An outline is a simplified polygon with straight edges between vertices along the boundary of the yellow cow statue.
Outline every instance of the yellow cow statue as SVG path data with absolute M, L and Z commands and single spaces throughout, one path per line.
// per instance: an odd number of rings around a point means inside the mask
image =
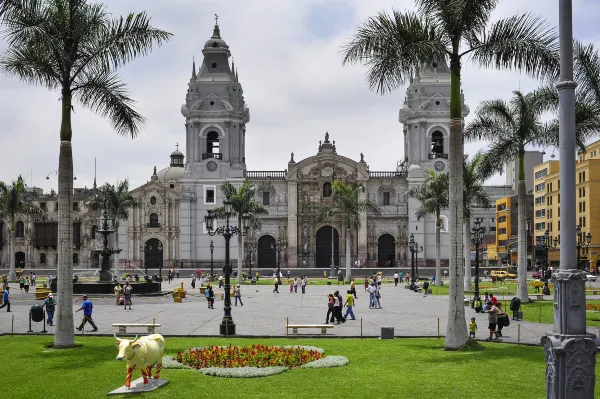
M 164 339 L 161 334 L 153 334 L 140 337 L 136 336 L 134 340 L 120 339 L 114 334 L 116 340 L 115 345 L 120 349 L 116 360 L 121 360 L 126 359 L 127 365 L 126 388 L 130 388 L 132 375 L 133 370 L 141 370 L 144 384 L 148 384 L 151 375 L 152 368 L 156 367 L 154 379 L 158 380 L 162 366 L 162 360 L 165 348 Z

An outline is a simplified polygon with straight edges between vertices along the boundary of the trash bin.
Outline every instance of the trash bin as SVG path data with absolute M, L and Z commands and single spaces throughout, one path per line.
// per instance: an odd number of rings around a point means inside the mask
M 31 317 L 32 321 L 36 322 L 40 322 L 44 320 L 44 312 L 42 306 L 38 304 L 32 306 L 30 310 L 31 314 Z

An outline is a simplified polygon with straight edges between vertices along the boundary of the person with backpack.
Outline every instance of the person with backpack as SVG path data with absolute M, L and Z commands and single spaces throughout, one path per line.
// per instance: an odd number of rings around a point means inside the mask
M 206 299 L 207 297 L 208 308 L 210 309 L 214 309 L 214 292 L 212 288 L 212 285 L 209 284 L 206 289 L 205 294 Z
M 53 293 L 49 293 L 42 306 L 46 308 L 47 320 L 47 324 L 51 326 L 53 325 L 53 321 L 56 304 L 56 302 L 53 297 Z

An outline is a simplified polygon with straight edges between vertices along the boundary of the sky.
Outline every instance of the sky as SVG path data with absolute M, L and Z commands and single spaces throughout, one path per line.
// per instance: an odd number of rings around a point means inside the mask
M 96 158 L 98 184 L 129 179 L 132 189 L 149 181 L 154 165 L 159 170 L 169 165 L 169 155 L 179 142 L 181 149 L 185 149 L 185 121 L 180 112 L 191 74 L 193 57 L 200 63 L 204 44 L 212 34 L 215 13 L 219 15 L 221 34 L 230 47 L 251 114 L 251 120 L 247 127 L 246 161 L 248 170 L 285 170 L 292 151 L 297 161 L 316 154 L 319 142 L 327 131 L 336 143 L 338 154 L 357 160 L 362 151 L 371 171 L 392 171 L 403 157 L 402 126 L 398 121 L 398 113 L 403 103 L 406 87 L 385 95 L 370 92 L 365 80 L 365 68 L 361 66 L 342 66 L 341 46 L 349 40 L 357 26 L 381 11 L 414 10 L 414 0 L 169 0 L 103 0 L 108 12 L 116 14 L 145 11 L 152 17 L 152 25 L 175 34 L 172 40 L 145 57 L 137 59 L 119 70 L 137 104 L 136 108 L 148 119 L 140 135 L 135 139 L 120 137 L 103 118 L 75 104 L 73 119 L 73 139 L 75 187 L 92 187 Z M 42 187 L 46 193 L 57 186 L 60 115 L 60 93 L 30 86 L 13 78 L 0 75 L 0 180 L 9 182 L 22 175 L 28 185 Z M 463 72 L 463 88 L 466 102 L 473 112 L 481 101 L 494 98 L 509 98 L 513 90 L 527 91 L 537 88 L 538 82 L 513 71 L 484 70 L 466 63 Z M 526 12 L 544 17 L 553 26 L 558 26 L 558 0 L 502 0 L 493 15 L 493 20 Z M 600 46 L 600 30 L 595 29 L 600 12 L 600 2 L 596 0 L 574 0 L 574 32 L 576 38 Z M 468 154 L 485 148 L 485 143 L 469 143 L 464 148 Z M 505 176 L 495 176 L 489 184 L 504 184 Z M 0 53 L 6 50 L 7 44 L 0 39 Z

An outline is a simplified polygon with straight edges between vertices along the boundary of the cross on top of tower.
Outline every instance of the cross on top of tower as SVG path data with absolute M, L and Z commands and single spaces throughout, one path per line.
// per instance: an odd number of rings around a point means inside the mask
M 218 21 L 219 17 L 216 13 L 215 15 L 215 24 L 218 25 Z
M 176 147 L 177 151 L 179 149 L 179 145 L 177 142 Z

